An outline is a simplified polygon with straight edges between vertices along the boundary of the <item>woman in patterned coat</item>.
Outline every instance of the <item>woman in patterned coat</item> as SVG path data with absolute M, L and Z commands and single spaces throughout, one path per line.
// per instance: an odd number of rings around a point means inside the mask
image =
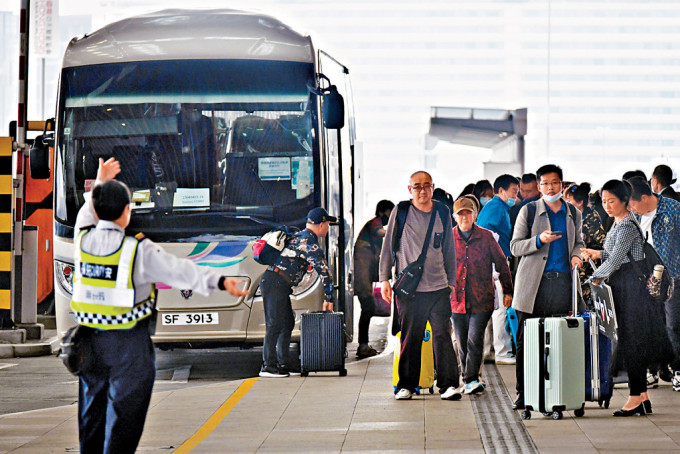
M 602 265 L 593 273 L 592 280 L 597 286 L 603 279 L 608 279 L 612 292 L 618 326 L 618 341 L 610 373 L 615 374 L 621 370 L 627 370 L 629 381 L 629 397 L 623 408 L 614 412 L 613 416 L 631 416 L 651 413 L 651 404 L 647 393 L 646 372 L 649 365 L 668 362 L 673 356 L 671 345 L 665 328 L 663 305 L 653 303 L 646 287 L 646 282 L 640 280 L 637 271 L 638 266 L 645 266 L 640 263 L 644 258 L 644 241 L 638 223 L 628 209 L 631 188 L 626 181 L 610 180 L 602 188 L 603 205 L 608 215 L 616 220 L 607 234 L 603 250 L 582 249 L 583 257 L 602 260 Z

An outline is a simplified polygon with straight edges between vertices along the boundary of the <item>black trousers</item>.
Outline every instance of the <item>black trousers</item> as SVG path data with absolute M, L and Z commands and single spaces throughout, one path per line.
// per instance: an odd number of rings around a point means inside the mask
M 95 331 L 90 335 L 93 354 L 93 363 L 89 370 L 80 375 L 79 384 L 78 416 L 80 452 L 86 454 L 134 454 L 141 437 L 150 400 L 155 376 L 154 349 L 149 335 L 147 318 L 128 330 Z
M 398 388 L 404 388 L 414 391 L 418 385 L 421 365 L 421 351 L 424 333 L 428 319 L 432 328 L 434 356 L 438 389 L 444 390 L 451 386 L 458 387 L 459 383 L 458 363 L 451 337 L 451 320 L 450 289 L 448 288 L 432 292 L 418 292 L 412 300 L 404 301 L 397 299 L 399 319 L 401 327 L 401 348 L 399 366 L 399 379 Z
M 535 301 L 533 312 L 529 313 L 517 311 L 518 322 L 516 364 L 516 389 L 518 393 L 524 393 L 524 322 L 528 319 L 555 316 L 568 314 L 572 309 L 571 291 L 572 283 L 570 273 L 559 273 L 558 277 L 554 279 L 548 279 L 544 276 L 541 280 Z

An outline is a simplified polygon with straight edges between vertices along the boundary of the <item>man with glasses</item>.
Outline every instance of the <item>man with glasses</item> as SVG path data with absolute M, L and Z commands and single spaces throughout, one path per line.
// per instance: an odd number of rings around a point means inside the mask
M 427 321 L 431 324 L 438 386 L 443 400 L 461 400 L 457 359 L 450 334 L 452 311 L 450 301 L 451 292 L 456 282 L 456 256 L 450 211 L 445 205 L 432 199 L 434 186 L 428 172 L 420 171 L 411 175 L 408 189 L 413 199 L 402 202 L 391 213 L 381 251 L 379 271 L 379 279 L 382 283 L 382 296 L 387 301 L 392 301 L 392 289 L 389 281 L 392 276 L 392 267 L 396 265 L 396 275 L 418 259 L 422 252 L 431 220 L 434 215 L 434 223 L 426 250 L 423 272 L 414 296 L 408 299 L 400 297 L 396 299 L 398 318 L 401 329 L 401 352 L 399 366 L 399 380 L 395 397 L 398 401 L 410 399 L 418 386 L 420 373 L 422 343 Z
M 542 199 L 528 204 L 521 209 L 516 222 L 510 246 L 513 256 L 522 257 L 516 275 L 512 308 L 516 309 L 518 320 L 516 367 L 516 379 L 517 398 L 513 404 L 513 409 L 524 409 L 524 381 L 523 368 L 524 344 L 523 339 L 524 321 L 530 318 L 546 317 L 566 314 L 572 309 L 571 292 L 571 270 L 574 266 L 581 267 L 580 253 L 584 245 L 581 233 L 582 229 L 582 217 L 580 211 L 561 199 L 563 173 L 560 167 L 551 164 L 538 168 L 537 175 Z

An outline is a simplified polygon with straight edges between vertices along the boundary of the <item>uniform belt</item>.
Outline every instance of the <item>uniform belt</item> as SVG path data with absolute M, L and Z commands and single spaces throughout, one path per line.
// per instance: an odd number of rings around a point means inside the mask
M 277 274 L 283 278 L 288 284 L 292 284 L 291 278 L 286 274 L 279 268 L 274 266 L 272 266 L 268 268 L 268 270 Z
M 549 280 L 553 280 L 557 279 L 561 276 L 565 275 L 569 275 L 569 273 L 561 272 L 546 272 L 544 273 L 543 274 L 543 278 Z

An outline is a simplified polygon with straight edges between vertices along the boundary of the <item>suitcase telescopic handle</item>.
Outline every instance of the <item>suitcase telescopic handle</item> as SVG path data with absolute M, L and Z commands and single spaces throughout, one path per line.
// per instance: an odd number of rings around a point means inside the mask
M 572 316 L 577 316 L 578 312 L 578 288 L 580 285 L 580 279 L 578 267 L 574 266 L 572 273 Z

